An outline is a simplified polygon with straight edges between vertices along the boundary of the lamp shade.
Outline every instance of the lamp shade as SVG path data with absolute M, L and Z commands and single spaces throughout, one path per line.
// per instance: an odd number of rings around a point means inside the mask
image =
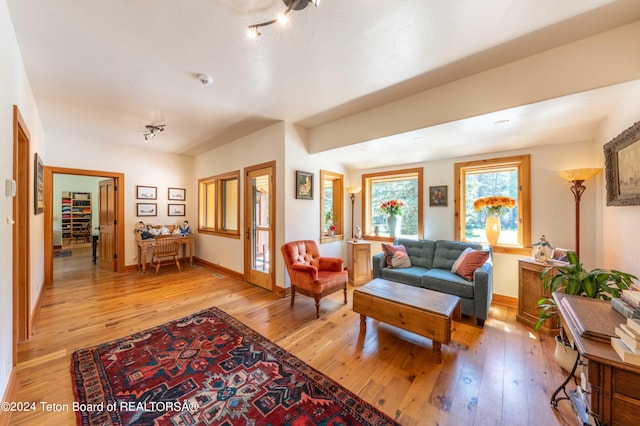
M 361 187 L 357 186 L 352 186 L 354 187 L 348 187 L 346 188 L 348 193 L 351 194 L 356 194 L 360 192 L 361 191 Z
M 579 168 L 581 169 L 560 170 L 559 173 L 560 177 L 568 181 L 582 181 L 587 180 L 601 172 L 602 168 Z

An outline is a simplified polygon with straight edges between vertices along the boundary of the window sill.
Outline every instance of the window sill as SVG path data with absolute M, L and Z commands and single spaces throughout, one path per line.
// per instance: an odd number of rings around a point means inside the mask
M 198 229 L 198 233 L 212 235 L 229 238 L 240 239 L 240 234 L 238 233 L 233 233 L 216 231 L 209 229 Z
M 321 244 L 328 243 L 332 242 L 339 241 L 343 240 L 344 238 L 343 234 L 336 234 L 338 235 L 330 236 L 324 235 L 320 237 L 320 242 Z
M 531 256 L 531 248 L 524 247 L 506 246 L 502 246 L 498 245 L 496 246 L 492 246 L 493 253 L 498 253 L 518 255 L 524 255 Z

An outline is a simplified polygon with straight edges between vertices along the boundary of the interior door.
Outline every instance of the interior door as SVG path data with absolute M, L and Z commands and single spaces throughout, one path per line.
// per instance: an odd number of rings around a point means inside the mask
M 273 260 L 274 228 L 274 208 L 273 183 L 274 165 L 270 164 L 245 169 L 245 216 L 244 221 L 246 229 L 245 234 L 245 279 L 249 282 L 269 290 L 273 290 L 274 275 Z
M 99 181 L 99 223 L 98 246 L 98 266 L 102 269 L 108 270 L 114 272 L 116 271 L 116 240 L 115 235 L 117 206 L 116 205 L 116 184 L 113 178 Z

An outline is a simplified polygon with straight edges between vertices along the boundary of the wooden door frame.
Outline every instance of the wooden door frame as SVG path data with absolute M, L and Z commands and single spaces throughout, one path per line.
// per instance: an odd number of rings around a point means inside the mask
M 16 183 L 16 194 L 13 198 L 13 218 L 15 223 L 12 230 L 12 290 L 13 327 L 12 337 L 13 343 L 12 364 L 14 368 L 17 364 L 17 349 L 19 341 L 28 339 L 30 332 L 30 289 L 31 285 L 30 274 L 30 226 L 29 222 L 30 216 L 30 160 L 30 134 L 17 106 L 13 105 L 13 179 Z
M 248 207 L 252 201 L 250 195 L 246 192 L 247 184 L 247 176 L 249 172 L 265 168 L 271 168 L 271 181 L 270 185 L 271 191 L 270 195 L 269 210 L 271 230 L 269 234 L 269 243 L 270 247 L 269 254 L 269 279 L 271 283 L 271 290 L 273 293 L 276 288 L 275 273 L 275 246 L 276 224 L 276 160 L 268 162 L 254 165 L 244 168 L 244 209 L 244 225 L 246 230 L 251 226 L 247 221 L 251 215 L 248 212 Z M 249 273 L 251 268 L 252 258 L 252 248 L 245 233 L 244 244 L 244 279 L 248 282 Z
M 53 282 L 53 208 L 53 180 L 54 174 L 65 174 L 81 176 L 100 177 L 113 178 L 117 189 L 116 201 L 117 205 L 116 214 L 116 220 L 115 243 L 114 252 L 117 253 L 116 272 L 122 272 L 125 270 L 124 261 L 125 259 L 124 252 L 124 173 L 68 168 L 49 166 L 44 166 L 44 173 L 45 204 L 44 213 L 44 279 L 45 285 L 50 286 Z

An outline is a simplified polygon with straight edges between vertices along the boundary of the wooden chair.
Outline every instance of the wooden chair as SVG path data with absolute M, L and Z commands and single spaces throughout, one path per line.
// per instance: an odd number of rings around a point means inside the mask
M 178 258 L 180 247 L 182 243 L 180 235 L 161 235 L 156 237 L 152 247 L 153 252 L 152 259 L 152 266 L 155 266 L 157 276 L 160 266 L 175 263 L 179 271 L 181 271 L 180 263 Z M 167 258 L 172 258 L 174 262 L 163 263 L 163 260 L 169 259 Z
M 344 304 L 347 304 L 347 290 L 348 272 L 343 268 L 343 259 L 331 257 L 321 257 L 316 243 L 311 240 L 303 240 L 286 243 L 281 248 L 285 263 L 291 282 L 291 306 L 293 306 L 296 292 L 314 298 L 316 309 L 316 318 L 319 318 L 319 302 L 322 297 L 342 289 L 344 293 Z

